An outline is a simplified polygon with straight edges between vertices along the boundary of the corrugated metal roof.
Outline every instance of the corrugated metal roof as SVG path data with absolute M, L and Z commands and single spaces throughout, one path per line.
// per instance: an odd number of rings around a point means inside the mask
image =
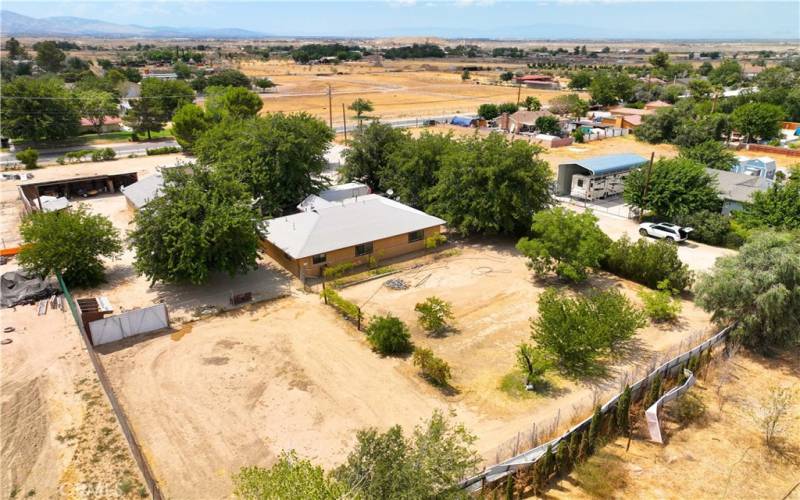
M 143 207 L 148 203 L 160 195 L 164 182 L 161 174 L 156 174 L 143 178 L 137 182 L 121 188 L 121 190 L 127 199 L 131 201 L 138 210 Z
M 745 174 L 706 168 L 706 171 L 717 179 L 717 184 L 723 198 L 729 200 L 745 203 L 750 202 L 753 194 L 758 191 L 763 191 L 768 189 L 773 185 L 773 181 L 765 178 Z
M 389 199 L 373 194 L 336 202 L 333 206 L 263 221 L 263 227 L 266 231 L 266 239 L 295 259 L 307 257 L 407 233 L 444 224 L 444 220 Z
M 618 154 L 616 155 L 607 155 L 594 157 L 570 162 L 591 171 L 593 175 L 605 174 L 623 171 L 632 169 L 642 165 L 648 161 L 645 158 L 635 154 Z

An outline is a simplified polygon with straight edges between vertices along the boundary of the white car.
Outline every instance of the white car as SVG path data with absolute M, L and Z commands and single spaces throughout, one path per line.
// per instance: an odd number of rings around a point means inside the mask
M 639 233 L 643 236 L 648 236 L 659 239 L 667 239 L 676 242 L 681 242 L 687 240 L 690 232 L 694 229 L 690 227 L 682 227 L 674 224 L 662 222 L 663 223 L 651 223 L 647 222 L 639 224 Z

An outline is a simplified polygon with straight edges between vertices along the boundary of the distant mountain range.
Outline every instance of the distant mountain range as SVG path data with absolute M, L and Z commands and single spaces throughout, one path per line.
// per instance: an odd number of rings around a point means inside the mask
M 4 35 L 25 36 L 78 36 L 116 38 L 217 38 L 240 39 L 261 38 L 267 36 L 263 33 L 233 28 L 192 28 L 160 27 L 146 27 L 135 25 L 124 25 L 97 20 L 74 17 L 57 17 L 35 18 L 18 14 L 4 9 L 0 14 L 0 30 Z

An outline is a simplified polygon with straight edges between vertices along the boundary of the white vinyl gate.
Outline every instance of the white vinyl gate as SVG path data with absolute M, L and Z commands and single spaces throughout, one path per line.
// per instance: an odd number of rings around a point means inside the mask
M 150 307 L 128 311 L 117 315 L 90 322 L 89 328 L 93 345 L 97 346 L 132 336 L 157 331 L 169 327 L 169 322 L 166 305 L 161 303 Z

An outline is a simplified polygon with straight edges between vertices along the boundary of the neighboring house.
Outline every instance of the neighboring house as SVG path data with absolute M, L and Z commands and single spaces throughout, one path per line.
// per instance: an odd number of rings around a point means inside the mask
M 450 124 L 465 127 L 484 127 L 487 125 L 487 121 L 485 119 L 478 117 L 466 117 L 456 116 L 451 119 Z
M 533 132 L 536 130 L 535 123 L 538 118 L 546 116 L 558 117 L 550 112 L 545 110 L 535 111 L 520 110 L 512 114 L 503 113 L 500 117 L 497 118 L 498 127 L 503 130 L 513 133 L 520 133 Z
M 647 163 L 646 158 L 633 154 L 618 154 L 593 157 L 562 164 L 558 166 L 556 194 L 564 196 L 564 195 L 587 200 L 594 200 L 622 194 L 624 186 L 624 181 L 630 171 Z
M 445 221 L 395 201 L 373 194 L 331 202 L 325 200 L 329 205 L 319 204 L 305 211 L 292 215 L 266 220 L 262 224 L 262 248 L 274 259 L 292 273 L 301 278 L 321 276 L 324 267 L 348 262 L 357 265 L 367 264 L 371 257 L 379 260 L 398 256 L 425 249 L 425 239 L 441 233 Z
M 145 206 L 151 201 L 161 195 L 164 182 L 161 173 L 156 174 L 146 177 L 132 184 L 125 186 L 120 189 L 125 196 L 128 207 L 134 211 L 139 210 Z
M 334 143 L 332 143 L 329 148 L 326 152 L 324 156 L 327 163 L 329 169 L 337 169 L 344 165 L 344 157 L 343 153 L 348 149 L 346 146 Z
M 80 118 L 80 133 L 95 132 L 103 133 L 120 131 L 122 126 L 122 118 L 110 116 L 105 116 L 102 125 L 98 131 L 91 119 L 87 118 Z
M 744 156 L 737 156 L 738 163 L 731 168 L 731 172 L 770 179 L 774 179 L 777 170 L 777 166 L 775 160 L 767 156 L 755 158 L 751 158 Z
M 517 84 L 524 85 L 530 88 L 546 89 L 555 90 L 560 89 L 560 86 L 559 82 L 549 75 L 526 75 L 517 77 L 514 79 Z
M 734 211 L 742 209 L 744 204 L 750 202 L 754 192 L 768 190 L 774 184 L 771 179 L 741 173 L 729 172 L 707 168 L 706 171 L 711 175 L 717 177 L 718 188 L 720 192 L 720 197 L 723 201 L 721 214 L 728 214 Z
M 645 104 L 644 107 L 645 110 L 652 110 L 654 111 L 658 109 L 672 107 L 672 104 L 659 100 L 651 101 Z
M 618 128 L 631 129 L 638 127 L 642 122 L 644 116 L 650 115 L 655 113 L 655 109 L 642 109 L 623 107 L 616 107 L 608 109 L 609 117 L 603 117 L 601 123 L 605 125 L 610 125 Z

